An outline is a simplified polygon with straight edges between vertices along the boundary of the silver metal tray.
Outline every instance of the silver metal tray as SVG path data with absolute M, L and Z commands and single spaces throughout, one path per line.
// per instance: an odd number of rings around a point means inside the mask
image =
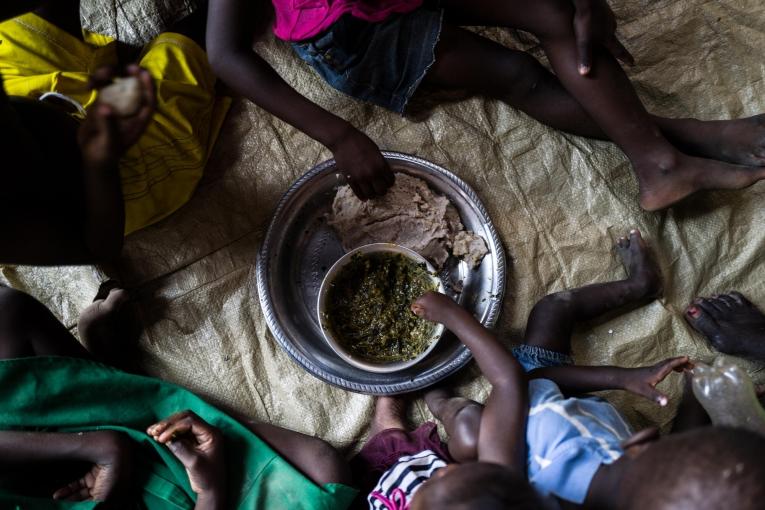
M 399 372 L 384 374 L 371 373 L 351 366 L 338 357 L 325 341 L 316 318 L 317 297 L 325 272 L 345 253 L 338 238 L 326 220 L 338 186 L 344 185 L 344 178 L 336 170 L 333 159 L 317 165 L 294 183 L 279 201 L 258 256 L 256 274 L 259 298 L 268 326 L 279 345 L 308 372 L 328 383 L 356 392 L 378 395 L 389 395 L 417 390 L 433 384 L 457 371 L 472 359 L 469 350 L 449 333 L 445 334 L 437 348 L 419 364 Z M 468 185 L 448 170 L 420 158 L 395 152 L 382 152 L 395 172 L 403 172 L 425 180 L 434 191 L 449 198 L 457 209 L 465 228 L 483 237 L 490 251 L 477 269 L 469 269 L 467 264 L 450 257 L 440 275 L 449 294 L 469 310 L 487 327 L 494 327 L 499 315 L 505 288 L 505 257 L 499 237 L 481 201 Z

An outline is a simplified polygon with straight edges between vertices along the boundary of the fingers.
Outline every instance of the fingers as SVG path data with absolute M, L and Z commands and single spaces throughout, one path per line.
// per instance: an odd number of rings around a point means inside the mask
M 635 62 L 633 56 L 619 40 L 614 36 L 606 43 L 606 47 L 612 55 L 615 58 L 626 65 L 633 66 Z
M 368 179 L 358 178 L 350 174 L 346 175 L 346 180 L 355 194 L 360 200 L 365 201 L 377 197 L 383 197 L 395 180 L 392 173 L 388 168 L 388 171 L 372 177 Z
M 668 403 L 668 397 L 663 393 L 651 386 L 647 386 L 644 390 L 640 392 L 641 395 L 656 403 L 662 407 L 665 407 Z
M 182 420 L 174 423 L 170 425 L 160 434 L 155 438 L 157 442 L 164 444 L 175 440 L 182 436 L 192 432 L 193 427 L 190 418 L 185 418 Z
M 90 499 L 90 491 L 85 482 L 84 478 L 72 482 L 61 488 L 55 491 L 52 497 L 55 500 L 78 501 L 82 501 Z
M 592 41 L 591 18 L 588 14 L 579 15 L 577 12 L 574 23 L 574 27 L 578 59 L 578 66 L 579 74 L 583 76 L 587 75 L 591 71 L 592 53 Z
M 86 128 L 92 135 L 96 135 L 98 133 L 105 133 L 110 139 L 117 135 L 118 129 L 115 113 L 109 105 L 103 104 L 96 104 L 88 116 L 88 127 Z
M 154 81 L 150 73 L 146 70 L 135 65 L 131 67 L 131 74 L 140 80 L 142 87 L 144 107 L 149 108 L 153 112 L 156 107 L 156 90 Z
M 365 201 L 369 199 L 369 196 L 364 187 L 361 186 L 361 183 L 356 180 L 350 175 L 346 175 L 346 180 L 349 185 L 354 193 L 360 200 Z
M 382 160 L 384 161 L 385 168 L 382 174 L 383 179 L 388 188 L 395 184 L 395 174 L 386 160 Z
M 172 425 L 184 419 L 191 414 L 191 411 L 181 411 L 170 416 L 166 418 L 147 428 L 147 434 L 152 435 L 155 439 L 157 438 Z
M 656 365 L 659 369 L 656 375 L 657 379 L 657 383 L 664 379 L 669 374 L 673 371 L 682 372 L 693 367 L 687 356 L 676 357 L 670 358 L 661 362 Z
M 112 83 L 114 79 L 119 76 L 118 69 L 114 66 L 102 66 L 92 73 L 89 79 L 89 87 L 93 89 L 100 89 Z
M 219 431 L 192 411 L 184 411 L 175 414 L 151 426 L 147 429 L 147 433 L 160 443 L 165 444 L 177 438 L 190 432 L 198 442 L 215 439 Z
M 389 187 L 383 179 L 376 179 L 372 181 L 372 185 L 374 192 L 374 196 L 380 196 L 384 195 L 387 191 L 388 187 Z
M 681 372 L 688 368 L 692 368 L 692 364 L 687 356 L 680 356 L 667 359 L 653 366 L 651 370 L 652 374 L 651 377 L 638 387 L 637 393 L 653 401 L 663 407 L 667 405 L 668 399 L 666 395 L 654 387 L 665 379 L 667 375 L 674 371 Z
M 189 444 L 187 440 L 181 439 L 176 439 L 166 443 L 166 446 L 185 467 L 189 468 L 194 465 L 195 460 L 199 453 Z
M 141 88 L 141 105 L 136 113 L 123 121 L 123 128 L 124 142 L 128 147 L 133 145 L 141 136 L 150 122 L 156 110 L 156 92 L 154 81 L 149 72 L 135 65 L 131 65 L 128 72 L 133 76 L 139 79 Z

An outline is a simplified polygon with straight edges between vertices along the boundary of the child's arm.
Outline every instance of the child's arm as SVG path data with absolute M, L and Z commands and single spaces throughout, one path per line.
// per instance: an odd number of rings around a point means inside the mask
M 689 359 L 685 356 L 667 359 L 652 366 L 633 368 L 627 368 L 611 366 L 577 366 L 573 365 L 557 367 L 549 367 L 536 369 L 529 372 L 527 376 L 531 379 L 541 378 L 549 379 L 556 383 L 564 393 L 584 393 L 596 391 L 619 389 L 630 391 L 654 401 L 663 406 L 667 404 L 667 397 L 654 387 L 673 371 L 681 372 L 689 366 Z
M 78 131 L 78 141 L 82 158 L 85 211 L 84 239 L 89 253 L 99 261 L 116 258 L 121 251 L 124 238 L 125 220 L 125 211 L 119 167 L 119 160 L 141 137 L 154 114 L 156 106 L 156 97 L 153 80 L 149 72 L 135 65 L 127 67 L 127 75 L 140 81 L 141 103 L 135 114 L 128 117 L 119 116 L 110 106 L 97 101 Z M 111 83 L 116 74 L 114 69 L 105 67 L 97 70 L 91 79 L 94 86 L 100 88 Z
M 110 498 L 117 498 L 128 485 L 131 465 L 130 447 L 124 435 L 114 431 L 101 431 L 77 433 L 63 433 L 0 431 L 0 472 L 13 469 L 17 466 L 66 461 L 83 461 L 92 463 L 94 467 L 84 476 L 53 493 L 53 499 L 86 500 L 105 501 Z
M 297 92 L 283 80 L 265 60 L 255 53 L 252 48 L 254 36 L 252 26 L 257 21 L 256 0 L 210 0 L 207 29 L 207 49 L 211 65 L 217 75 L 233 89 L 270 113 L 295 127 L 331 150 L 341 172 L 350 177 L 349 183 L 358 197 L 364 199 L 383 194 L 393 182 L 393 174 L 376 144 L 348 122 L 316 105 Z
M 480 461 L 502 464 L 526 476 L 526 421 L 528 410 L 527 382 L 522 368 L 509 351 L 467 311 L 445 295 L 431 292 L 424 295 L 412 306 L 412 310 L 418 315 L 430 320 L 442 323 L 458 337 L 471 351 L 482 373 L 493 386 L 483 412 L 479 432 L 477 452 Z

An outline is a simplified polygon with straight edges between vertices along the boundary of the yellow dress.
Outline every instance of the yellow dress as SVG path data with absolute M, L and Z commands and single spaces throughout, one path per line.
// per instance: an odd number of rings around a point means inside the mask
M 206 54 L 194 41 L 183 35 L 175 33 L 162 33 L 145 47 L 137 63 L 154 77 L 157 94 L 157 109 L 152 121 L 141 138 L 119 161 L 126 216 L 125 235 L 162 219 L 178 209 L 190 199 L 200 179 L 230 103 L 229 98 L 215 98 L 215 77 L 209 65 Z M 95 102 L 96 92 L 88 88 L 89 76 L 99 67 L 118 64 L 116 42 L 109 37 L 84 31 L 82 41 L 35 14 L 26 14 L 0 24 L 0 70 L 7 95 L 37 98 L 50 91 L 62 94 L 78 102 L 86 111 Z

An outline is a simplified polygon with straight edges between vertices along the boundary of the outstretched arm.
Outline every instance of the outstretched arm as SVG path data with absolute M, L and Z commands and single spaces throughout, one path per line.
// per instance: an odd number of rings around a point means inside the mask
M 92 469 L 85 475 L 53 493 L 53 499 L 65 499 L 73 501 L 93 500 L 100 501 L 121 497 L 121 493 L 128 485 L 131 463 L 130 447 L 127 438 L 118 432 L 103 431 L 72 433 L 25 432 L 19 431 L 0 431 L 0 472 L 14 469 L 20 465 L 29 465 L 67 461 L 81 461 L 93 463 Z
M 466 310 L 445 295 L 431 292 L 424 295 L 412 306 L 413 311 L 418 315 L 429 320 L 442 323 L 458 337 L 471 351 L 482 373 L 493 386 L 482 415 L 478 441 L 478 460 L 502 464 L 525 476 L 526 470 L 526 423 L 528 407 L 527 382 L 521 366 L 504 346 Z
M 393 182 L 393 175 L 375 143 L 345 120 L 327 111 L 305 98 L 284 81 L 268 63 L 253 51 L 252 47 L 255 36 L 251 27 L 258 15 L 256 2 L 249 0 L 210 0 L 207 29 L 207 49 L 211 66 L 216 73 L 229 87 L 267 111 L 300 130 L 332 151 L 341 172 L 350 177 L 349 183 L 358 197 L 364 199 L 383 194 Z
M 549 367 L 536 369 L 529 372 L 527 376 L 531 379 L 543 378 L 551 380 L 557 384 L 563 392 L 572 394 L 608 390 L 626 390 L 652 400 L 662 406 L 667 405 L 667 397 L 656 389 L 656 385 L 674 370 L 680 372 L 689 367 L 689 359 L 685 356 L 667 359 L 652 366 L 633 368 L 627 368 L 612 366 L 573 366 Z

